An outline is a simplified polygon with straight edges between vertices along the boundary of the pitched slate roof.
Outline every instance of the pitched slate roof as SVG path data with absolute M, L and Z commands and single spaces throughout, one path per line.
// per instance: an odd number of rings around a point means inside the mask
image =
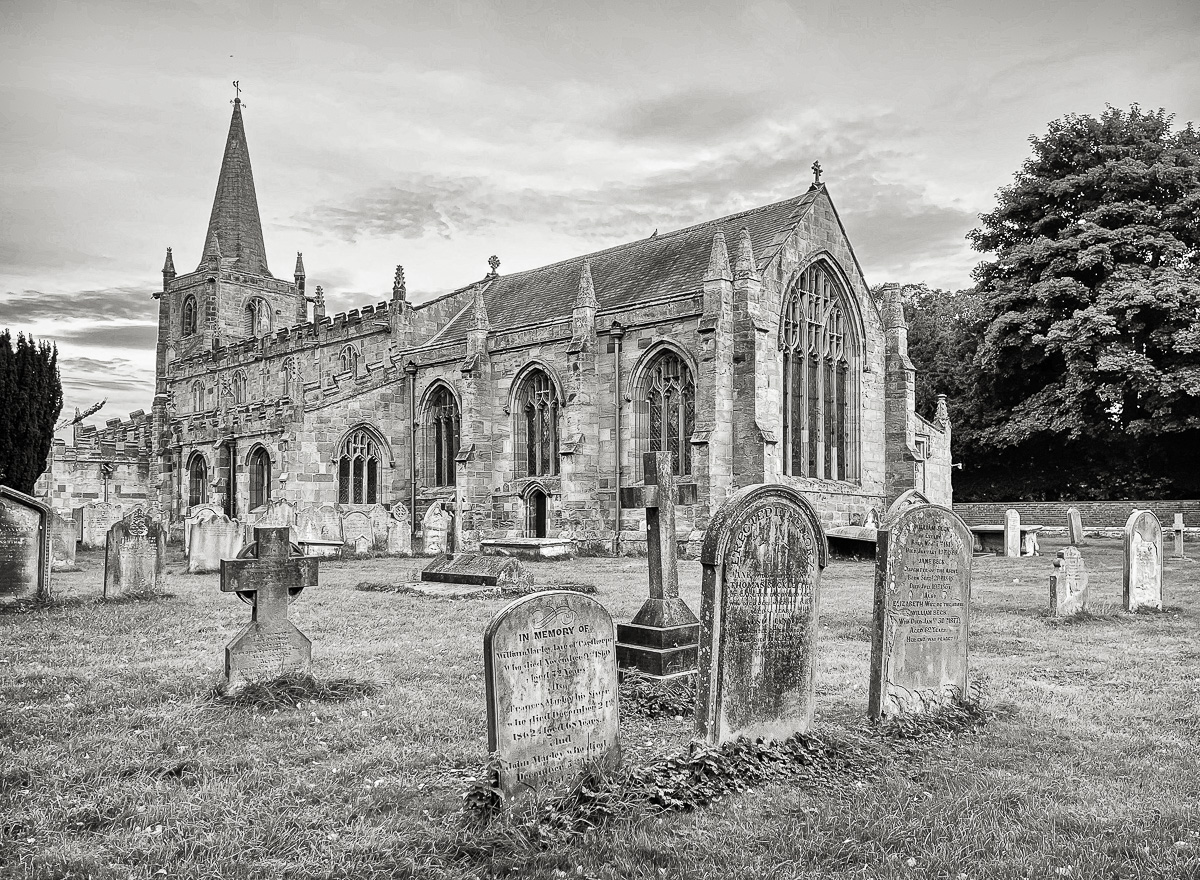
M 214 233 L 217 239 L 223 264 L 248 273 L 269 276 L 257 199 L 242 117 L 240 99 L 235 99 L 233 112 L 212 209 L 205 239 L 205 258 L 209 255 Z
M 732 254 L 736 248 L 737 236 L 742 228 L 748 229 L 759 270 L 769 264 L 790 232 L 823 190 L 823 186 L 787 200 L 545 266 L 492 279 L 483 292 L 492 331 L 501 330 L 571 316 L 578 292 L 582 263 L 589 262 L 600 311 L 621 308 L 665 297 L 695 292 L 701 289 L 715 233 L 723 230 Z M 436 336 L 438 343 L 462 340 L 473 325 L 471 310 L 467 308 Z

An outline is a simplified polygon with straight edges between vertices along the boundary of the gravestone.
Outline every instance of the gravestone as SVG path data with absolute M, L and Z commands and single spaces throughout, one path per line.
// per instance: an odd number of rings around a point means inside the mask
M 300 510 L 297 516 L 297 541 L 308 556 L 337 556 L 341 551 L 344 543 L 341 513 L 334 504 L 327 503 L 312 507 L 308 507 Z
M 1074 545 L 1058 551 L 1050 581 L 1050 610 L 1052 616 L 1069 616 L 1085 610 L 1089 597 L 1089 577 L 1080 551 Z
M 970 530 L 953 511 L 938 505 L 915 505 L 901 512 L 888 528 L 880 531 L 877 542 L 871 673 L 867 711 L 871 717 L 916 714 L 937 709 L 966 695 L 968 684 L 968 633 L 973 539 Z
M 224 515 L 221 507 L 213 502 L 190 507 L 184 519 L 183 539 L 185 555 L 189 550 L 191 527 L 197 523 Z
M 1008 509 L 1005 514 L 1003 537 L 1004 543 L 1004 556 L 1009 557 L 1020 557 L 1022 553 L 1022 543 L 1021 524 L 1019 512 L 1014 509 Z
M 638 499 L 645 507 L 650 596 L 630 623 L 617 625 L 617 655 L 619 668 L 623 671 L 636 669 L 643 674 L 660 679 L 691 675 L 696 672 L 700 626 L 696 616 L 679 595 L 675 509 L 677 503 L 695 503 L 689 490 L 684 490 L 682 500 L 677 476 L 674 472 L 674 454 L 669 452 L 653 452 L 643 454 L 644 484 Z
M 412 554 L 412 525 L 408 509 L 403 503 L 396 502 L 392 507 L 390 511 L 387 528 L 387 553 L 407 556 Z
M 618 683 L 612 618 L 601 604 L 586 595 L 567 591 L 547 591 L 522 597 L 507 605 L 490 621 L 483 636 L 489 749 L 499 761 L 499 787 L 510 797 L 550 790 L 571 780 L 590 763 L 613 766 L 620 762 Z
M 296 528 L 297 521 L 295 505 L 285 499 L 277 498 L 270 500 L 255 511 L 248 514 L 244 527 L 244 544 L 249 544 L 253 542 L 253 536 L 256 528 L 273 528 L 286 527 L 290 529 L 291 540 L 295 541 L 297 537 Z
M 815 510 L 800 492 L 785 485 L 773 484 L 745 487 L 725 501 L 709 521 L 700 551 L 703 574 L 696 723 L 698 737 L 715 744 L 742 737 L 780 739 L 807 730 L 812 721 L 819 607 L 820 574 L 827 561 L 826 540 Z
M 1176 513 L 1174 516 L 1173 531 L 1174 545 L 1174 552 L 1171 558 L 1178 559 L 1186 559 L 1184 543 L 1185 535 L 1184 517 L 1182 513 Z
M 374 527 L 370 517 L 366 512 L 355 510 L 343 514 L 342 522 L 343 540 L 345 551 L 361 555 L 369 553 L 374 547 Z
M 103 549 L 106 544 L 108 531 L 114 523 L 120 520 L 124 514 L 123 506 L 117 503 L 101 502 L 96 502 L 83 505 L 83 512 L 81 536 L 81 544 L 84 549 Z
M 222 560 L 236 558 L 244 545 L 244 526 L 236 520 L 231 520 L 222 514 L 211 519 L 204 519 L 191 526 L 187 561 L 187 573 L 220 572 Z
M 74 570 L 76 566 L 76 549 L 78 541 L 78 526 L 74 517 L 65 517 L 58 511 L 52 510 L 51 514 L 52 526 L 52 570 L 56 571 L 69 570 Z
M 880 515 L 876 508 L 872 507 L 868 511 L 864 518 L 862 525 L 866 528 L 878 530 L 880 526 Z
M 1162 569 L 1163 551 L 1162 530 L 1159 521 L 1151 511 L 1135 510 L 1131 514 L 1125 526 L 1124 541 L 1123 596 L 1125 611 L 1134 611 L 1144 608 L 1162 611 Z
M 472 553 L 444 554 L 436 558 L 422 569 L 421 580 L 429 582 L 492 586 L 505 586 L 524 583 L 526 579 L 521 563 L 517 559 Z
M 0 600 L 49 600 L 51 596 L 50 587 L 52 527 L 52 510 L 34 497 L 0 485 Z
M 1080 513 L 1077 508 L 1072 506 L 1067 509 L 1068 535 L 1068 540 L 1071 545 L 1078 545 L 1082 543 L 1083 539 L 1083 530 Z
M 929 499 L 921 492 L 914 488 L 903 491 L 889 506 L 882 517 L 882 525 L 886 527 L 895 521 L 898 516 L 909 508 L 919 505 L 925 505 L 930 503 Z M 874 527 L 879 528 L 880 522 Z
M 285 527 L 255 529 L 255 540 L 234 559 L 221 561 L 221 591 L 235 592 L 252 607 L 251 622 L 225 648 L 225 677 L 227 690 L 236 691 L 249 682 L 270 680 L 287 674 L 308 673 L 311 669 L 311 642 L 288 618 L 288 603 L 305 588 L 317 586 L 319 559 L 302 556 L 299 547 L 289 541 L 290 530 Z
M 137 507 L 110 528 L 107 536 L 103 590 L 104 599 L 122 596 L 146 596 L 158 593 L 165 557 L 165 533 L 160 523 L 147 514 L 143 508 Z
M 446 511 L 442 502 L 438 500 L 431 503 L 423 516 L 422 523 L 422 552 L 427 555 L 439 555 L 452 551 L 451 538 L 453 531 L 453 517 L 451 513 Z

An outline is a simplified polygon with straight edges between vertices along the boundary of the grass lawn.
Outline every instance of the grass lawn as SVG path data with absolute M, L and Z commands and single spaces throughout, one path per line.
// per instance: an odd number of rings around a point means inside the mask
M 909 743 L 910 760 L 885 764 L 869 779 L 832 778 L 752 788 L 690 813 L 663 813 L 632 805 L 626 817 L 583 834 L 531 832 L 530 825 L 503 821 L 482 830 L 463 824 L 462 795 L 487 758 L 481 636 L 488 620 L 508 600 L 448 600 L 353 589 L 358 582 L 394 580 L 414 565 L 411 560 L 322 561 L 320 583 L 292 604 L 293 619 L 313 640 L 314 674 L 376 684 L 373 696 L 271 712 L 225 706 L 208 697 L 220 675 L 224 645 L 249 619 L 247 606 L 219 590 L 217 575 L 186 576 L 178 548 L 171 548 L 166 599 L 107 603 L 100 600 L 103 553 L 79 553 L 80 572 L 55 574 L 56 607 L 0 615 L 0 876 L 50 878 L 458 878 L 488 876 L 567 878 L 1044 878 L 1200 878 L 1200 562 L 1167 560 L 1164 577 L 1167 614 L 1106 614 L 1067 623 L 1045 617 L 1054 541 L 1045 542 L 1039 559 L 976 558 L 970 662 L 988 704 L 1006 710 L 977 731 Z M 816 732 L 852 745 L 872 740 L 862 721 L 867 699 L 872 564 L 834 561 L 823 576 Z M 538 584 L 590 582 L 616 621 L 631 619 L 647 592 L 645 559 L 583 559 L 529 566 Z M 622 725 L 627 764 L 643 764 L 687 748 L 692 720 L 648 719 L 626 712 Z M 1091 539 L 1082 550 L 1091 575 L 1092 603 L 1102 611 L 1120 607 L 1121 544 L 1116 539 Z M 683 597 L 698 612 L 700 566 L 687 560 L 680 565 Z

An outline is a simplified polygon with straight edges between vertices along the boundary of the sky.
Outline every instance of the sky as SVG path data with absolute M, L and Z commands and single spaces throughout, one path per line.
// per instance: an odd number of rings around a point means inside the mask
M 0 325 L 57 342 L 66 414 L 106 398 L 92 424 L 151 407 L 161 265 L 169 245 L 179 274 L 194 270 L 200 258 L 238 79 L 270 270 L 290 280 L 297 250 L 304 253 L 308 288 L 323 285 L 330 313 L 388 298 L 395 266 L 403 263 L 410 299 L 419 302 L 483 277 L 494 253 L 503 273 L 526 269 L 786 198 L 807 189 L 816 160 L 869 282 L 923 283 L 950 290 L 968 287 L 980 255 L 964 239 L 1029 154 L 1028 140 L 1057 118 L 1138 104 L 1200 123 L 1200 3 L 1195 0 L 836 0 L 715 2 L 534 0 L 415 2 L 69 2 L 4 0 L 0 11 Z

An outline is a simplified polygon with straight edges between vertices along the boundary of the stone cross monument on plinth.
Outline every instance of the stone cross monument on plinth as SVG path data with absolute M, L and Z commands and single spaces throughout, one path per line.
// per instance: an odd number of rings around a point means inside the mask
M 237 560 L 221 560 L 221 591 L 236 593 L 253 608 L 249 625 L 225 647 L 226 688 L 232 691 L 239 689 L 249 682 L 269 680 L 291 673 L 308 673 L 311 668 L 311 642 L 288 618 L 288 603 L 306 587 L 316 586 L 318 581 L 318 558 L 301 556 L 289 541 L 289 528 L 255 528 L 255 541 L 241 552 Z
M 630 506 L 640 503 L 646 508 L 647 553 L 649 564 L 649 597 L 631 623 L 618 625 L 616 650 L 619 670 L 626 671 L 636 668 L 641 673 L 659 679 L 682 677 L 696 672 L 699 620 L 679 596 L 675 523 L 675 507 L 677 503 L 695 503 L 695 486 L 691 484 L 681 486 L 674 471 L 674 455 L 669 452 L 644 453 L 644 487 L 624 490 Z

